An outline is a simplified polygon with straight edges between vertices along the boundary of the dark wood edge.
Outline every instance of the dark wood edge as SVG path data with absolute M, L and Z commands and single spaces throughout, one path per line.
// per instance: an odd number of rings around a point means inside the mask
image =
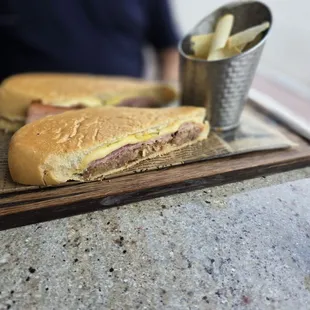
M 159 186 L 164 186 L 181 181 L 211 176 L 216 177 L 217 174 L 225 173 L 227 170 L 225 164 L 229 163 L 230 168 L 237 173 L 247 168 L 254 169 L 267 165 L 282 164 L 288 165 L 297 161 L 303 163 L 310 161 L 310 146 L 303 145 L 302 149 L 281 150 L 275 151 L 253 152 L 249 158 L 249 154 L 244 154 L 205 161 L 201 161 L 172 167 L 161 170 L 161 178 L 158 177 L 158 171 L 149 171 L 141 173 L 133 180 L 136 175 L 129 175 L 100 182 L 79 183 L 73 186 L 44 188 L 29 192 L 10 193 L 1 196 L 0 203 L 0 216 L 5 215 L 3 211 L 10 208 L 13 214 L 13 207 L 20 207 L 34 209 L 45 206 L 49 207 L 47 202 L 54 200 L 57 206 L 57 196 L 62 198 L 63 202 L 69 199 L 74 199 L 81 200 L 80 197 L 84 196 L 89 198 L 94 197 L 106 197 L 104 196 L 115 194 L 120 192 L 119 188 L 122 187 L 122 193 L 130 192 L 138 188 L 151 188 Z M 31 208 L 30 204 L 35 207 Z
M 0 230 L 3 230 L 36 223 L 43 222 L 95 211 L 123 205 L 131 203 L 170 195 L 174 194 L 187 192 L 204 188 L 231 183 L 256 177 L 305 167 L 310 164 L 310 147 L 308 156 L 296 159 L 291 161 L 289 167 L 286 162 L 276 162 L 272 164 L 268 163 L 259 167 L 249 167 L 242 169 L 242 174 L 234 170 L 216 175 L 212 175 L 205 177 L 200 177 L 170 184 L 166 184 L 137 191 L 125 191 L 122 193 L 111 193 L 103 197 L 98 196 L 93 198 L 84 199 L 60 205 L 54 205 L 41 209 L 27 211 L 23 211 L 13 214 L 4 215 L 0 217 Z M 239 160 L 235 158 L 230 160 Z

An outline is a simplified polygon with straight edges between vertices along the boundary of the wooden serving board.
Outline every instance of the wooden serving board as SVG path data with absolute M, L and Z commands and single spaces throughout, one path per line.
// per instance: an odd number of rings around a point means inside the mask
M 30 224 L 121 205 L 166 195 L 173 194 L 236 181 L 291 169 L 303 167 L 310 164 L 310 145 L 305 140 L 254 110 L 250 109 L 250 117 L 247 122 L 253 126 L 246 128 L 244 137 L 241 129 L 237 134 L 238 138 L 221 136 L 212 134 L 207 144 L 201 144 L 195 149 L 191 148 L 178 153 L 162 157 L 156 161 L 142 163 L 138 166 L 128 170 L 121 175 L 115 175 L 108 179 L 100 182 L 80 183 L 68 183 L 62 186 L 47 188 L 30 187 L 17 185 L 10 180 L 7 169 L 0 176 L 2 180 L 0 188 L 0 230 Z M 6 164 L 6 158 L 0 158 L 0 164 L 3 168 Z M 265 120 L 255 124 L 254 118 L 259 118 Z M 282 135 L 277 136 L 276 132 L 282 132 Z M 253 129 L 252 138 L 251 134 L 247 135 Z M 262 123 L 269 124 L 264 127 Z

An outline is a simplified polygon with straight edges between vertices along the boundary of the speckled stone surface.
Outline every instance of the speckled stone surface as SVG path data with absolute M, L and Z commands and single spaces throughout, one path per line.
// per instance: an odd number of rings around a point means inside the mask
M 280 174 L 153 200 L 55 221 L 0 232 L 0 309 L 204 309 L 310 309 L 310 168 Z

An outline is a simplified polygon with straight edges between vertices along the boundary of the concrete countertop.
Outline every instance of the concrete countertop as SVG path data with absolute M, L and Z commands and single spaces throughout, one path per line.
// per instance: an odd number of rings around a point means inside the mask
M 126 206 L 0 232 L 0 309 L 187 309 L 310 309 L 310 178 L 310 167 L 288 172 L 183 194 L 132 204 Z

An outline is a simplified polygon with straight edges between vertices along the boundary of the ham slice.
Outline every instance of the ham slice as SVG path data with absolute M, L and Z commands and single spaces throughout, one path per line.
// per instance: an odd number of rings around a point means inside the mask
M 54 115 L 62 113 L 68 111 L 76 109 L 82 108 L 81 106 L 69 107 L 61 107 L 49 105 L 44 105 L 40 103 L 34 102 L 32 103 L 31 103 L 28 109 L 26 121 L 26 124 L 30 123 L 34 121 L 42 118 L 49 115 Z

